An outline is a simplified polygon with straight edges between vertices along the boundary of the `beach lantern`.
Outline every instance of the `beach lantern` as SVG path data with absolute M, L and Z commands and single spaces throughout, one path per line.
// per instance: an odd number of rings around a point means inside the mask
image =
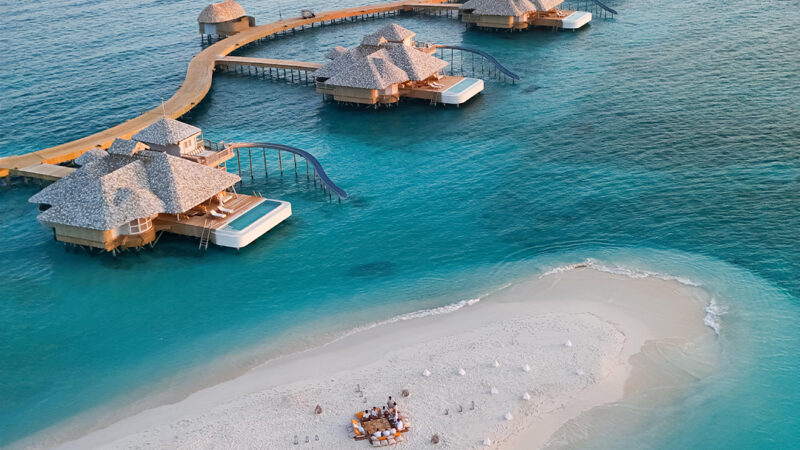
M 431 376 L 431 372 L 426 368 L 422 373 L 423 376 L 425 377 L 429 377 Z
M 492 364 L 492 366 L 496 368 L 500 366 L 500 365 L 499 361 L 495 360 Z
M 498 394 L 499 392 L 499 391 L 496 387 L 492 386 L 490 390 L 491 394 Z
M 465 369 L 461 368 L 459 368 L 458 373 L 458 374 L 462 376 L 466 375 L 466 373 Z
M 522 368 L 523 371 L 525 372 L 529 372 L 531 371 L 531 367 L 527 364 L 525 364 Z
M 513 416 L 511 412 L 507 412 L 504 417 L 507 421 L 513 420 Z
M 528 392 L 525 392 L 522 397 L 523 400 L 528 401 L 532 398 Z
M 572 340 L 567 340 L 564 345 L 565 347 L 569 347 L 568 348 L 573 346 L 573 345 L 571 341 Z
M 486 446 L 491 446 L 492 444 L 492 440 L 488 437 L 486 437 L 483 441 L 483 445 Z

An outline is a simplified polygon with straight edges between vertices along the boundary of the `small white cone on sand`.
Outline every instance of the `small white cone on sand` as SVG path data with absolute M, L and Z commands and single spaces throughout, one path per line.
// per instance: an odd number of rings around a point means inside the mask
M 572 347 L 573 345 L 571 341 L 572 340 L 567 340 L 564 345 L 566 347 Z
M 504 417 L 507 421 L 513 420 L 514 417 L 513 416 L 511 412 L 507 412 Z
M 522 397 L 523 400 L 529 401 L 531 398 L 530 394 L 527 392 L 525 392 Z
M 466 373 L 465 369 L 461 368 L 459 368 L 458 373 L 458 374 L 462 376 L 466 375 Z
M 575 373 L 576 373 L 576 375 L 580 376 L 584 376 L 585 374 L 585 373 L 582 369 L 578 369 Z
M 525 372 L 529 372 L 531 371 L 531 367 L 527 364 L 525 364 L 522 368 L 523 371 Z
M 492 386 L 490 390 L 491 394 L 498 394 L 499 392 L 499 391 L 496 387 Z
M 492 444 L 492 440 L 488 437 L 486 437 L 483 441 L 483 445 L 486 446 L 491 446 Z
M 500 366 L 500 365 L 499 361 L 495 360 L 492 364 L 492 366 L 496 368 Z
M 422 373 L 423 376 L 425 377 L 429 377 L 431 376 L 431 372 L 427 369 L 424 369 Z

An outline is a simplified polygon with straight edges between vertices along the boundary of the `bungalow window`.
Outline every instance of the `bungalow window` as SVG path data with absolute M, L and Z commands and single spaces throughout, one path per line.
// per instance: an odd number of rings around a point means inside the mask
M 129 230 L 129 234 L 139 234 L 149 230 L 152 228 L 152 221 L 150 217 L 135 219 L 128 224 Z

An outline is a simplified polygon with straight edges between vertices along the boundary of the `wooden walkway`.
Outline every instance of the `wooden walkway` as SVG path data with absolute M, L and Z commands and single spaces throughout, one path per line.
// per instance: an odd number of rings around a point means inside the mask
M 39 163 L 26 167 L 10 170 L 10 175 L 33 179 L 36 179 L 48 181 L 55 181 L 64 177 L 70 174 L 76 169 L 71 167 L 67 167 L 58 165 L 43 163 Z
M 221 67 L 248 66 L 263 68 L 270 68 L 303 71 L 314 71 L 322 67 L 323 64 L 289 60 L 273 59 L 242 57 L 235 57 L 228 56 L 216 58 L 216 65 Z
M 211 86 L 214 68 L 219 58 L 224 57 L 241 47 L 258 40 L 277 33 L 325 22 L 402 10 L 410 10 L 409 4 L 428 3 L 432 4 L 445 3 L 447 0 L 436 0 L 414 1 L 403 0 L 395 2 L 349 8 L 333 11 L 319 13 L 313 18 L 292 18 L 254 27 L 219 41 L 200 52 L 190 61 L 185 79 L 176 93 L 164 103 L 140 116 L 110 128 L 78 140 L 23 155 L 0 158 L 0 178 L 9 175 L 10 169 L 18 169 L 39 164 L 57 164 L 75 159 L 84 152 L 94 147 L 108 148 L 115 138 L 129 138 L 137 132 L 158 120 L 165 114 L 169 117 L 177 119 L 199 104 L 208 92 Z

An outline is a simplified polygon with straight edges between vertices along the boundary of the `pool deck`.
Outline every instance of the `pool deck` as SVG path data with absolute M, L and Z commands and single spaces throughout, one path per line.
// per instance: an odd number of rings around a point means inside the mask
M 437 0 L 411 1 L 407 0 L 317 13 L 314 17 L 306 19 L 299 17 L 282 20 L 250 28 L 214 43 L 193 57 L 189 64 L 185 79 L 175 94 L 161 105 L 137 117 L 115 126 L 83 138 L 53 147 L 25 154 L 0 158 L 0 177 L 8 176 L 11 169 L 18 169 L 39 164 L 57 164 L 73 160 L 88 150 L 95 147 L 108 148 L 115 138 L 129 138 L 134 134 L 162 118 L 165 115 L 174 119 L 178 119 L 199 104 L 207 94 L 210 89 L 217 60 L 248 44 L 271 35 L 301 27 L 342 19 L 405 10 L 410 10 L 409 4 L 443 4 L 447 0 Z
M 201 238 L 204 229 L 218 230 L 224 227 L 229 223 L 263 201 L 262 197 L 239 194 L 236 195 L 230 194 L 234 197 L 225 202 L 224 207 L 234 210 L 234 213 L 229 214 L 224 218 L 217 218 L 207 214 L 192 216 L 186 216 L 182 215 L 179 221 L 175 215 L 161 215 L 154 221 L 154 225 L 157 230 L 164 230 L 176 234 L 187 236 Z M 209 209 L 215 209 L 219 206 L 218 202 L 212 202 L 212 207 Z
M 433 101 L 438 101 L 441 93 L 462 81 L 465 77 L 455 76 L 444 76 L 437 82 L 444 87 L 439 88 L 429 87 L 416 87 L 404 89 L 400 89 L 399 93 L 403 97 L 422 99 Z

